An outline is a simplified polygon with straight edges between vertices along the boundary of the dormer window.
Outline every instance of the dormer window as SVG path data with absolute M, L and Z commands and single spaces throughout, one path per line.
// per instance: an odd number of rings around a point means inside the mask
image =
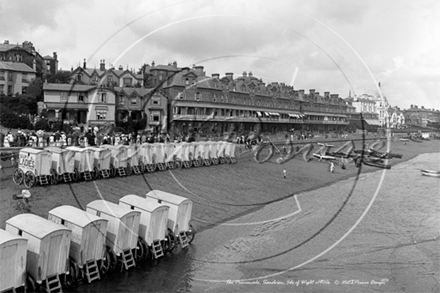
M 197 92 L 195 96 L 195 100 L 197 101 L 201 101 L 202 99 L 202 94 L 199 92 Z
M 185 80 L 185 85 L 189 85 L 189 79 L 187 77 Z
M 124 86 L 128 87 L 132 85 L 132 78 L 131 78 L 127 77 L 129 78 L 124 78 L 123 80 Z

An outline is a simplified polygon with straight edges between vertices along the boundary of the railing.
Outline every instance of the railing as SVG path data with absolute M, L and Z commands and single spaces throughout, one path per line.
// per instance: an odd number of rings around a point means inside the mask
M 329 121 L 319 120 L 312 120 L 281 118 L 269 117 L 271 118 L 265 117 L 252 117 L 230 116 L 223 116 L 215 115 L 217 116 L 207 115 L 178 115 L 174 114 L 172 119 L 176 120 L 207 121 L 207 120 L 218 121 L 244 122 L 272 122 L 295 123 L 302 123 L 325 124 L 335 124 L 348 125 L 350 122 L 339 121 L 335 121 L 327 120 Z

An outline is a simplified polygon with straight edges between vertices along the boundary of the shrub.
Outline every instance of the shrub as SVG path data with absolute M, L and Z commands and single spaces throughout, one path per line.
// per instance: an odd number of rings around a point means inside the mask
M 36 122 L 34 126 L 34 130 L 40 130 L 49 131 L 50 129 L 48 121 L 46 118 L 41 118 Z

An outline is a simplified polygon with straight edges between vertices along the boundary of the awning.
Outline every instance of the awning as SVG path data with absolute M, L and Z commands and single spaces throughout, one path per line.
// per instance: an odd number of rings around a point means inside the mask
M 108 109 L 108 107 L 106 106 L 95 106 L 95 110 L 102 110 L 107 111 Z
M 273 112 L 275 113 L 270 113 L 271 115 L 276 116 L 281 116 L 279 115 L 281 114 L 277 113 Z
M 379 121 L 380 120 L 372 119 L 364 119 L 365 121 L 366 122 L 370 125 L 375 125 L 379 126 L 381 125 Z
M 264 112 L 265 115 L 268 116 L 269 116 L 269 113 L 268 112 Z
M 261 112 L 257 112 L 257 114 L 260 118 L 262 116 Z

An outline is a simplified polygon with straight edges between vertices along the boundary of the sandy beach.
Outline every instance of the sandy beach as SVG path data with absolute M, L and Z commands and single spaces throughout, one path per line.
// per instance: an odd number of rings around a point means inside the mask
M 397 140 L 391 144 L 391 152 L 403 154 L 403 159 L 391 159 L 392 169 L 386 171 L 363 165 L 361 171 L 350 163 L 344 171 L 338 165 L 334 174 L 328 171 L 328 164 L 314 160 L 310 162 L 297 158 L 281 166 L 273 160 L 260 165 L 248 154 L 241 156 L 237 164 L 177 170 L 107 180 L 31 188 L 32 196 L 29 205 L 32 213 L 46 217 L 49 210 L 60 205 L 67 204 L 83 208 L 92 200 L 102 198 L 115 202 L 126 194 L 143 195 L 154 188 L 182 195 L 194 201 L 192 221 L 198 233 L 192 245 L 184 251 L 177 251 L 171 256 L 178 265 L 167 265 L 168 259 L 145 265 L 148 277 L 139 272 L 130 271 L 121 276 L 113 276 L 90 285 L 82 285 L 76 291 L 101 292 L 151 291 L 173 292 L 177 291 L 190 292 L 323 292 L 439 292 L 438 236 L 439 224 L 438 178 L 422 177 L 418 168 L 439 169 L 439 141 L 405 144 Z M 11 195 L 21 192 L 22 187 L 16 186 L 6 173 L 1 180 L 0 222 L 2 229 L 7 219 L 22 212 Z M 171 277 L 176 278 L 178 282 L 160 282 Z M 283 169 L 287 171 L 287 178 L 283 179 Z M 412 161 L 419 154 L 425 154 Z

